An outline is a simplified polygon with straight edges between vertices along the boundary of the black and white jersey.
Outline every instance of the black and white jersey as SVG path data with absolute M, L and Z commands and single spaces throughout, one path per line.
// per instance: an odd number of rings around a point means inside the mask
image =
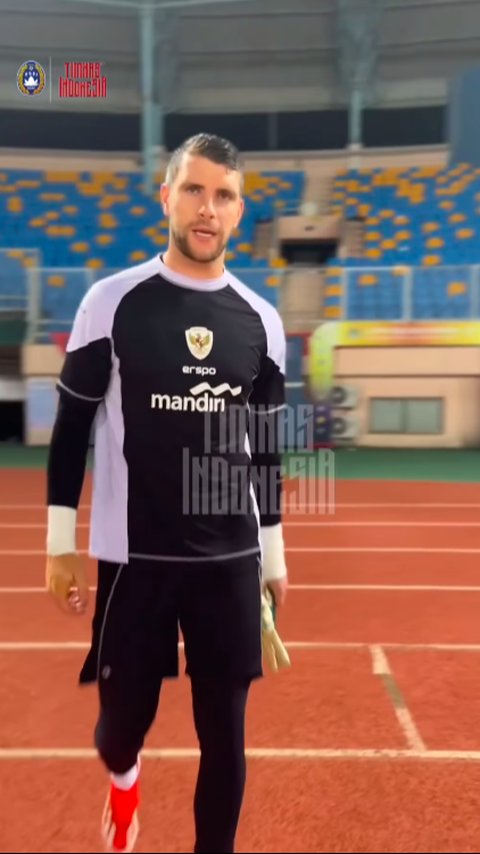
M 259 524 L 272 524 L 279 519 L 279 507 L 266 506 L 280 490 L 279 452 L 268 431 L 252 438 L 252 411 L 259 422 L 285 407 L 285 335 L 278 311 L 226 270 L 219 279 L 202 281 L 174 273 L 158 257 L 96 282 L 83 298 L 76 315 L 58 385 L 63 400 L 96 407 L 92 504 L 90 532 L 90 555 L 102 559 L 125 564 L 131 557 L 158 560 L 208 560 L 251 553 L 259 550 Z M 66 503 L 65 493 L 52 485 L 49 503 Z M 256 459 L 262 471 L 253 485 L 250 466 Z M 258 493 L 263 479 L 265 491 Z

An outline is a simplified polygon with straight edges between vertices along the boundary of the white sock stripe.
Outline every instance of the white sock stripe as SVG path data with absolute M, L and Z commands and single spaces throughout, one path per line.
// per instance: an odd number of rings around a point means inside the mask
M 139 763 L 137 762 L 131 769 L 123 774 L 111 774 L 111 779 L 115 786 L 120 789 L 125 791 L 131 788 L 137 780 L 139 775 Z

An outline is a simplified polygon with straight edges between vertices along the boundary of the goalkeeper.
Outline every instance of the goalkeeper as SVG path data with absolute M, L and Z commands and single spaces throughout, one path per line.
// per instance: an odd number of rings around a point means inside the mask
M 281 483 L 279 449 L 275 441 L 266 447 L 261 438 L 284 407 L 285 335 L 278 312 L 224 268 L 226 246 L 244 213 L 243 179 L 235 147 L 225 139 L 201 134 L 186 141 L 172 156 L 159 195 L 164 214 L 169 220 L 169 244 L 165 253 L 96 282 L 82 299 L 76 315 L 58 385 L 59 404 L 49 452 L 46 585 L 55 601 L 68 615 L 85 614 L 88 596 L 85 568 L 76 550 L 77 511 L 84 480 L 89 442 L 93 426 L 95 447 L 89 553 L 99 564 L 91 646 L 80 673 L 80 683 L 97 683 L 99 711 L 94 742 L 108 775 L 107 796 L 100 823 L 108 851 L 132 851 L 139 831 L 140 753 L 156 714 L 163 680 L 178 676 L 179 628 L 183 635 L 187 673 L 191 683 L 193 714 L 201 755 L 194 798 L 195 852 L 233 852 L 246 779 L 245 714 L 250 684 L 263 675 L 262 656 L 275 668 L 287 662 L 276 630 L 264 609 L 262 587 L 269 590 L 278 607 L 284 604 L 287 586 L 280 508 Z

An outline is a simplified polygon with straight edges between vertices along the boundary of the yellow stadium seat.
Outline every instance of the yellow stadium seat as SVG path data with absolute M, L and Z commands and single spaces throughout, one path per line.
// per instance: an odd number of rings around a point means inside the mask
M 432 237 L 434 238 L 429 238 L 426 242 L 427 249 L 428 248 L 433 248 L 431 249 L 439 248 L 443 247 L 445 245 L 444 242 L 443 238 L 437 237 Z
M 63 287 L 65 284 L 65 279 L 63 275 L 56 274 L 54 275 L 49 275 L 47 279 L 48 285 L 54 287 Z
M 451 296 L 459 295 L 467 292 L 467 287 L 465 283 L 461 282 L 451 282 L 448 286 L 448 295 Z
M 373 286 L 378 284 L 378 277 L 373 274 L 364 274 L 359 277 L 359 284 L 362 286 Z
M 427 255 L 423 257 L 422 264 L 424 266 L 436 266 L 442 263 L 442 259 L 441 256 L 432 254 L 433 255 Z
M 266 285 L 273 287 L 275 287 L 279 285 L 281 281 L 281 277 L 274 275 L 270 275 L 272 276 L 268 276 L 265 280 Z
M 342 310 L 341 306 L 325 306 L 323 312 L 324 316 L 329 319 L 336 319 L 340 318 L 342 314 Z
M 359 205 L 357 212 L 360 217 L 367 217 L 371 209 L 371 204 L 367 204 L 363 203 L 364 204 Z
M 80 177 L 78 172 L 71 171 L 45 171 L 44 174 L 44 182 L 48 184 L 61 183 L 78 183 Z
M 23 211 L 24 207 L 23 199 L 17 196 L 13 196 L 7 200 L 7 209 L 12 213 L 19 213 Z
M 98 245 L 102 246 L 106 246 L 110 245 L 114 242 L 114 238 L 113 235 L 107 234 L 100 234 L 95 237 L 95 241 Z
M 140 262 L 147 259 L 147 254 L 145 251 L 141 250 L 136 250 L 131 252 L 129 258 L 132 263 Z
M 65 201 L 66 197 L 64 193 L 57 193 L 49 191 L 45 191 L 47 192 L 40 193 L 39 197 L 42 201 L 53 202 Z
M 475 231 L 473 229 L 469 228 L 464 228 L 460 229 L 457 229 L 455 233 L 457 238 L 462 240 L 471 238 L 475 235 Z
M 330 284 L 325 286 L 325 291 L 324 289 L 325 296 L 342 296 L 343 292 L 343 287 L 339 284 Z
M 114 214 L 108 213 L 104 213 L 99 215 L 98 219 L 98 223 L 101 228 L 105 228 L 109 229 L 118 227 L 118 220 Z
M 381 246 L 384 249 L 395 249 L 397 245 L 395 240 L 390 238 L 389 238 L 382 241 Z
M 70 248 L 73 252 L 80 253 L 88 252 L 90 249 L 88 242 L 84 241 L 80 241 L 75 243 L 71 244 Z
M 164 234 L 157 234 L 151 238 L 153 243 L 158 246 L 163 246 L 167 245 L 168 241 L 168 236 Z

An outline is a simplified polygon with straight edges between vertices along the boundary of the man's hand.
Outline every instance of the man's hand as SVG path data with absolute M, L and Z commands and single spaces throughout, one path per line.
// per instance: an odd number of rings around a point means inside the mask
M 48 591 L 53 597 L 57 605 L 66 613 L 73 615 L 81 615 L 85 613 L 87 607 L 89 594 L 87 576 L 84 561 L 77 553 L 67 553 L 61 555 L 47 556 L 46 573 L 46 586 Z
M 266 587 L 271 591 L 275 606 L 280 607 L 284 605 L 286 599 L 288 586 L 288 581 L 287 577 L 271 580 L 266 583 Z

